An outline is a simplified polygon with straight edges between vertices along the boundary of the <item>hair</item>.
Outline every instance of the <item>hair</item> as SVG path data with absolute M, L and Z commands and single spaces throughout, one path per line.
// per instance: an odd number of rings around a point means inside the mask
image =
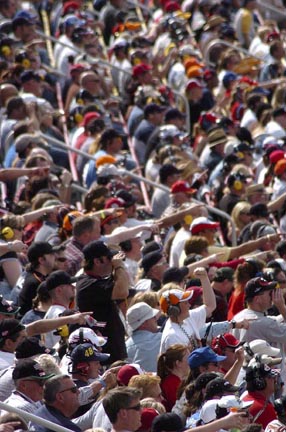
M 240 216 L 240 214 L 246 211 L 249 211 L 251 207 L 251 204 L 245 201 L 239 201 L 234 207 L 231 213 L 231 217 L 233 220 L 236 226 L 239 230 L 242 230 L 244 228 L 245 224 L 241 221 Z
M 188 348 L 184 345 L 180 344 L 174 344 L 169 347 L 166 351 L 166 352 L 161 354 L 158 358 L 157 367 L 157 374 L 162 380 L 166 377 L 171 373 L 175 366 L 177 361 L 182 361 L 183 358 Z
M 234 276 L 234 283 L 235 293 L 239 294 L 240 293 L 244 291 L 244 288 L 249 279 L 256 277 L 257 273 L 262 272 L 263 268 L 266 265 L 263 261 L 255 259 L 250 259 L 239 265 L 238 266 L 235 271 Z
M 161 381 L 161 379 L 159 376 L 146 373 L 144 374 L 138 375 L 134 375 L 130 380 L 128 384 L 128 387 L 133 387 L 141 390 L 142 392 L 141 398 L 151 397 L 150 393 L 152 392 L 152 387 L 156 384 L 160 385 Z
M 44 402 L 48 405 L 52 405 L 56 400 L 56 396 L 59 392 L 61 388 L 62 384 L 62 381 L 66 379 L 70 379 L 70 376 L 66 374 L 60 374 L 53 377 L 52 377 L 46 381 L 44 387 L 43 398 Z
M 194 235 L 185 242 L 184 249 L 186 255 L 189 255 L 193 253 L 200 254 L 208 248 L 208 242 L 205 237 L 201 236 L 198 236 Z
M 84 198 L 84 207 L 87 212 L 103 210 L 105 204 L 105 200 L 107 197 L 109 192 L 107 188 L 103 186 L 101 186 L 95 185 L 97 186 L 92 186 L 90 190 L 87 193 Z
M 41 366 L 47 375 L 53 374 L 54 375 L 59 375 L 61 374 L 61 370 L 57 364 L 55 359 L 54 358 L 54 357 L 49 354 L 41 354 L 38 358 L 37 356 L 37 361 Z
M 93 230 L 95 223 L 99 221 L 96 217 L 92 216 L 80 216 L 74 220 L 72 224 L 73 226 L 73 234 L 75 237 L 79 237 L 89 231 Z
M 200 408 L 204 400 L 204 395 L 203 391 L 208 383 L 219 376 L 214 372 L 204 372 L 198 376 L 196 380 L 188 384 L 185 388 L 185 393 L 186 401 L 183 412 L 186 417 L 190 416 Z
M 8 318 L 2 321 L 1 322 L 1 330 L 2 334 L 7 331 L 8 333 L 8 337 L 1 337 L 0 340 L 0 350 L 4 347 L 6 340 L 10 340 L 14 342 L 18 339 L 20 333 L 24 328 L 20 321 L 14 318 Z M 11 329 L 15 329 L 11 332 L 10 334 Z
M 8 227 L 14 229 L 21 229 L 23 228 L 25 224 L 23 216 L 18 215 L 18 216 L 10 214 L 7 214 L 1 218 L 1 222 L 0 224 L 1 230 L 2 232 L 3 228 Z M 1 233 L 1 237 L 3 237 L 2 235 Z
M 131 302 L 130 305 L 131 306 L 140 302 L 144 302 L 146 303 L 153 308 L 156 308 L 159 304 L 159 300 L 158 293 L 154 291 L 143 291 L 145 292 L 140 292 L 136 293 Z
M 154 398 L 150 397 L 146 397 L 141 400 L 140 404 L 142 408 L 151 408 L 156 410 L 160 414 L 162 414 L 166 412 L 166 409 L 163 404 L 155 400 Z
M 117 420 L 118 414 L 121 409 L 128 408 L 134 399 L 140 399 L 142 394 L 141 390 L 137 388 L 127 387 L 119 387 L 121 388 L 116 388 L 109 391 L 104 398 L 102 403 L 105 411 L 111 423 L 114 424 Z
M 25 105 L 25 103 L 22 97 L 15 96 L 15 97 L 10 98 L 7 104 L 6 111 L 8 119 L 9 118 L 13 111 L 19 109 L 19 107 Z

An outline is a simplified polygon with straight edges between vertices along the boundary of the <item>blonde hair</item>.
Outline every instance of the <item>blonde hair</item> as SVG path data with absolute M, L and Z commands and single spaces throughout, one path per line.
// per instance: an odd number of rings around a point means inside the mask
M 149 291 L 145 291 L 136 293 L 129 305 L 132 306 L 140 302 L 144 302 L 148 304 L 150 307 L 155 308 L 159 306 L 159 299 L 158 294 L 157 292 Z
M 142 398 L 150 397 L 150 393 L 153 386 L 156 384 L 160 385 L 161 381 L 161 379 L 159 376 L 147 373 L 139 375 L 134 375 L 130 380 L 127 387 L 131 387 L 142 390 Z
M 245 223 L 242 222 L 240 218 L 241 213 L 245 212 L 249 212 L 251 205 L 250 203 L 245 201 L 240 201 L 242 202 L 238 202 L 234 207 L 231 213 L 231 217 L 233 220 L 236 226 L 239 230 L 242 230 L 244 228 L 245 224 Z
M 157 401 L 154 398 L 148 397 L 141 400 L 140 403 L 142 409 L 145 408 L 150 408 L 155 409 L 159 414 L 163 414 L 167 411 L 166 410 L 163 404 Z

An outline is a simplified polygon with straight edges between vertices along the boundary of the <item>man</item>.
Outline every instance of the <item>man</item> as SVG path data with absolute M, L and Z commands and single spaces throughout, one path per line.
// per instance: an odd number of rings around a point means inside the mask
M 94 396 L 98 394 L 101 389 L 107 386 L 107 383 L 104 378 L 102 379 L 99 378 L 99 372 L 101 367 L 100 362 L 105 362 L 111 357 L 107 354 L 101 353 L 95 349 L 95 347 L 90 343 L 83 343 L 76 346 L 72 351 L 70 357 L 71 362 L 69 371 L 71 375 L 74 382 L 78 388 L 84 387 L 89 385 L 89 381 L 97 379 L 97 385 L 93 384 L 93 390 Z M 88 411 L 91 407 L 94 401 L 91 397 L 90 402 L 86 404 L 81 406 L 75 413 L 72 417 L 77 417 L 83 414 Z
M 144 113 L 144 119 L 140 123 L 137 128 L 134 135 L 134 146 L 135 150 L 139 163 L 143 165 L 145 161 L 146 144 L 151 135 L 157 127 L 161 125 L 163 121 L 163 116 L 165 111 L 165 107 L 159 105 L 154 103 L 151 103 L 145 106 Z
M 228 299 L 229 295 L 233 288 L 233 280 L 234 270 L 229 267 L 223 267 L 216 270 L 212 283 L 212 287 L 216 296 L 216 301 L 217 305 L 215 310 L 212 315 L 214 321 L 227 321 Z
M 190 202 L 191 197 L 196 191 L 196 189 L 192 188 L 190 184 L 186 181 L 182 180 L 178 180 L 174 182 L 173 183 L 171 187 L 170 205 L 166 208 L 164 212 L 164 216 L 170 215 L 171 214 L 183 204 L 186 203 Z
M 206 271 L 204 268 L 197 268 L 194 273 L 195 277 L 200 279 L 203 290 L 203 294 L 204 304 L 201 306 L 190 311 L 190 306 L 189 301 L 192 296 L 192 291 L 184 291 L 177 289 L 168 290 L 163 292 L 159 302 L 162 310 L 169 318 L 166 323 L 163 331 L 161 344 L 160 353 L 164 353 L 170 345 L 178 343 L 188 346 L 192 350 L 198 346 L 200 340 L 199 329 L 204 326 L 207 317 L 211 315 L 216 306 L 215 296 Z
M 119 245 L 126 258 L 125 259 L 124 264 L 127 270 L 129 277 L 129 282 L 132 287 L 135 285 L 137 276 L 138 276 L 139 262 L 141 260 L 142 256 L 141 250 L 142 246 L 141 233 L 139 233 L 129 240 L 126 240 L 119 243 Z M 126 228 L 122 227 L 117 227 L 112 233 L 115 234 L 126 231 Z
M 112 429 L 114 432 L 127 431 L 134 432 L 139 429 L 141 422 L 141 413 L 140 398 L 142 393 L 139 389 L 135 389 L 131 387 L 119 388 L 109 391 L 103 400 L 103 406 L 106 413 L 109 419 L 112 424 Z
M 253 404 L 249 408 L 249 412 L 253 418 L 253 422 L 261 424 L 263 429 L 273 420 L 277 418 L 277 416 L 273 405 L 270 401 L 270 398 L 273 397 L 275 389 L 275 383 L 278 376 L 278 372 L 272 369 L 267 365 L 262 363 L 254 362 L 251 366 L 246 369 L 246 375 L 247 395 L 242 396 L 242 401 L 253 401 Z
M 13 318 L 8 318 L 0 322 L 0 370 L 3 370 L 13 365 L 14 361 L 14 353 L 17 346 L 26 336 L 26 331 L 24 326 L 17 320 Z
M 82 216 L 75 219 L 73 223 L 72 238 L 66 243 L 66 255 L 68 267 L 68 273 L 73 276 L 80 270 L 82 261 L 84 257 L 83 252 L 82 252 L 85 245 L 86 245 L 92 241 L 98 239 L 100 236 L 100 225 L 97 219 L 91 216 Z
M 257 6 L 256 1 L 254 0 L 244 0 L 241 7 L 238 11 L 235 16 L 234 22 L 234 26 L 236 33 L 238 39 L 240 43 L 244 48 L 248 49 L 251 42 L 255 35 L 254 21 L 254 17 L 253 12 Z
M 165 191 L 159 188 L 156 188 L 153 194 L 152 199 L 152 212 L 156 218 L 160 218 L 163 213 L 170 203 L 170 195 L 168 191 Z M 174 164 L 165 164 L 160 167 L 159 172 L 159 179 L 161 184 L 169 188 L 171 188 L 174 183 L 179 180 L 179 178 L 181 171 L 176 168 Z
M 37 288 L 46 278 L 49 273 L 53 270 L 55 261 L 55 257 L 53 247 L 47 242 L 35 242 L 30 246 L 28 250 L 27 255 L 29 262 L 26 275 L 24 277 L 23 287 L 22 288 L 19 295 L 19 304 L 21 308 L 21 314 L 23 315 L 32 308 L 32 301 L 35 296 L 37 292 Z
M 28 358 L 30 359 L 25 359 L 16 365 L 12 373 L 12 377 L 16 388 L 8 398 L 4 402 L 9 405 L 30 413 L 34 413 L 37 409 L 41 407 L 41 403 L 43 396 L 43 387 L 46 380 L 52 377 L 52 374 L 47 374 L 35 360 Z M 3 410 L 0 414 L 3 415 Z
M 106 322 L 106 326 L 102 331 L 103 335 L 108 337 L 108 341 L 106 345 L 106 351 L 111 354 L 110 362 L 127 357 L 124 338 L 125 330 L 119 316 L 118 310 L 114 301 L 127 298 L 128 294 L 128 275 L 123 264 L 124 254 L 121 252 L 114 256 L 111 250 L 101 241 L 92 241 L 83 249 L 84 259 L 84 273 L 80 278 L 76 285 L 77 293 L 77 304 L 80 311 L 93 311 L 94 318 L 100 321 Z
M 235 205 L 240 201 L 241 201 L 243 196 L 244 196 L 247 183 L 247 177 L 238 171 L 237 173 L 232 173 L 228 176 L 227 181 L 227 186 L 230 192 L 224 194 L 223 198 L 219 201 L 219 208 L 230 215 Z
M 139 280 L 135 286 L 135 289 L 140 290 L 146 290 L 159 291 L 161 287 L 162 278 L 164 273 L 169 267 L 169 265 L 165 256 L 161 251 L 154 251 L 146 254 L 143 258 L 141 262 L 141 267 L 143 271 L 142 279 Z
M 222 128 L 217 127 L 208 131 L 208 141 L 209 153 L 203 161 L 204 166 L 211 172 L 223 159 L 224 155 L 224 148 L 227 141 L 227 136 Z
M 75 287 L 71 284 L 78 279 L 71 278 L 69 274 L 60 270 L 58 270 L 53 272 L 47 277 L 46 282 L 46 289 L 50 296 L 52 304 L 45 314 L 44 319 L 49 319 L 58 317 L 62 313 L 66 310 L 69 309 L 75 298 Z M 52 348 L 60 340 L 60 336 L 54 334 L 54 332 L 50 332 L 45 335 L 45 343 L 48 348 Z
M 248 281 L 245 287 L 245 299 L 247 307 L 234 316 L 234 320 L 238 321 L 242 319 L 248 319 L 253 320 L 248 330 L 242 329 L 235 329 L 233 332 L 234 336 L 239 340 L 249 342 L 255 339 L 263 339 L 272 344 L 277 344 L 283 356 L 286 333 L 286 326 L 285 322 L 286 316 L 286 310 L 285 301 L 281 289 L 275 289 L 277 286 L 277 282 L 269 282 L 259 276 Z M 276 307 L 281 315 L 277 316 L 268 316 L 266 313 L 273 303 Z M 281 376 L 283 381 L 285 375 L 284 358 L 281 367 Z
M 274 167 L 274 180 L 273 189 L 272 200 L 274 200 L 279 197 L 286 192 L 286 159 L 283 158 L 276 163 Z
M 246 198 L 252 206 L 258 203 L 260 203 L 267 204 L 269 200 L 270 194 L 271 194 L 269 189 L 265 188 L 266 187 L 262 184 L 255 184 L 248 186 L 246 189 Z
M 241 344 L 241 342 L 237 339 L 230 333 L 226 333 L 217 336 L 213 339 L 211 343 L 211 347 L 216 354 L 225 356 L 225 360 L 220 362 L 220 368 L 223 373 L 227 373 L 229 369 L 233 366 L 236 360 L 235 353 Z
M 159 354 L 162 333 L 158 331 L 157 321 L 159 310 L 151 307 L 147 304 L 143 302 L 139 302 L 128 309 L 127 314 L 127 321 L 132 331 L 132 335 L 126 340 L 126 346 L 128 358 L 134 363 L 140 364 L 143 369 L 148 372 L 157 372 L 157 358 Z
M 272 111 L 272 120 L 266 125 L 265 130 L 266 133 L 278 139 L 281 138 L 285 137 L 286 120 L 286 111 L 284 107 L 279 107 Z
M 68 375 L 57 375 L 47 380 L 47 381 L 44 387 L 44 396 L 43 394 L 44 405 L 35 412 L 36 416 L 50 421 L 54 423 L 76 432 L 80 432 L 82 430 L 70 420 L 71 416 L 75 413 L 79 406 L 79 399 L 78 401 L 79 390 Z M 33 423 L 33 429 L 37 432 L 51 432 L 51 430 L 45 427 Z
M 14 16 L 12 22 L 12 30 L 17 40 L 20 41 L 20 45 L 27 44 L 37 37 L 35 30 L 36 22 L 36 16 L 27 11 L 22 10 L 17 12 Z

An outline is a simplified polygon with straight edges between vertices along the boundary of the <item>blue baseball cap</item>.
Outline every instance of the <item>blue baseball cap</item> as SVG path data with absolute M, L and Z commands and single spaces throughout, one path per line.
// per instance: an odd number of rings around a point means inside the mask
M 93 361 L 95 361 L 104 362 L 108 360 L 110 356 L 109 354 L 99 352 L 95 347 L 95 346 L 90 343 L 84 343 L 77 346 L 73 349 L 71 354 L 70 357 L 73 364 L 74 365 L 76 365 L 80 363 L 87 363 Z
M 196 349 L 189 355 L 188 359 L 188 363 L 190 367 L 191 368 L 195 368 L 203 365 L 207 363 L 218 362 L 220 362 L 226 359 L 226 356 L 217 355 L 211 348 L 207 346 L 208 347 L 203 347 Z

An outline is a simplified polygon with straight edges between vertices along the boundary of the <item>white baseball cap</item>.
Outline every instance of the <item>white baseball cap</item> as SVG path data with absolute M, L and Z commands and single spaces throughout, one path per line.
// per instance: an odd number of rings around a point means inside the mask
M 280 349 L 272 347 L 267 341 L 260 339 L 256 339 L 250 342 L 249 341 L 249 346 L 251 350 L 252 350 L 254 354 L 261 354 L 259 355 L 266 354 L 267 356 L 274 357 L 281 357 L 281 354 Z
M 105 345 L 107 341 L 107 338 L 100 336 L 96 335 L 96 334 L 91 328 L 81 327 L 72 332 L 69 337 L 68 342 L 70 344 L 76 344 L 89 342 L 95 346 L 97 347 L 101 347 Z
M 127 320 L 129 325 L 133 331 L 137 329 L 139 327 L 147 320 L 155 317 L 159 314 L 159 310 L 151 307 L 147 303 L 143 302 L 140 302 L 130 307 L 127 312 Z

